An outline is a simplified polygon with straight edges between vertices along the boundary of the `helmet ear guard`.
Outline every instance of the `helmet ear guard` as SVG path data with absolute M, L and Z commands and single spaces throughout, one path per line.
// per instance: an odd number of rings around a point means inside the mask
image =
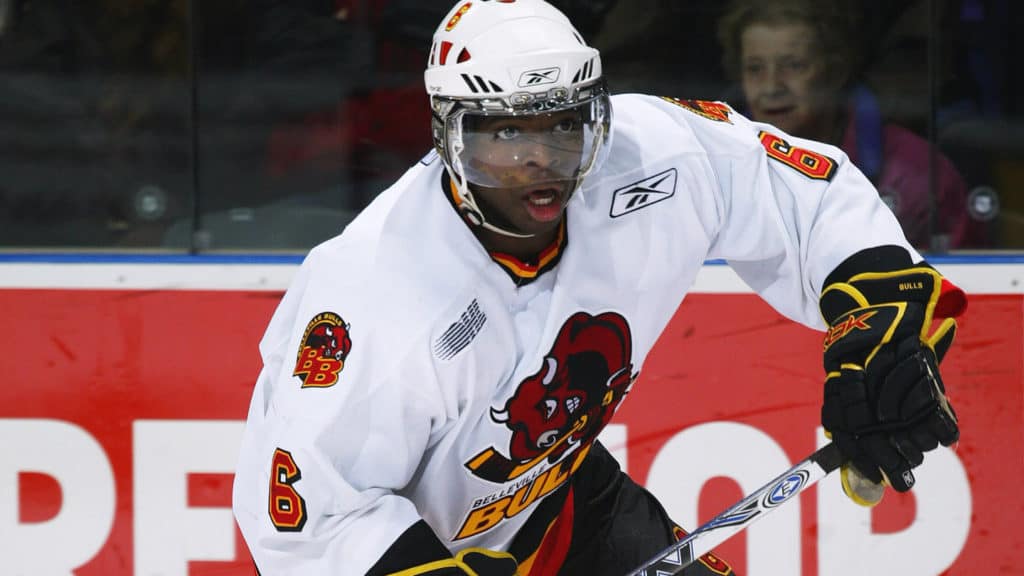
M 493 183 L 476 182 L 459 156 L 466 152 L 461 123 L 464 116 L 527 116 L 586 109 L 581 115 L 586 121 L 586 146 L 571 177 L 571 190 L 576 191 L 585 175 L 600 165 L 609 149 L 611 108 L 598 51 L 588 46 L 564 14 L 543 0 L 458 2 L 435 31 L 427 69 L 424 78 L 432 109 L 432 134 L 434 145 L 462 198 L 458 208 L 471 223 L 514 237 L 529 236 L 491 225 L 474 198 L 470 183 L 493 187 Z

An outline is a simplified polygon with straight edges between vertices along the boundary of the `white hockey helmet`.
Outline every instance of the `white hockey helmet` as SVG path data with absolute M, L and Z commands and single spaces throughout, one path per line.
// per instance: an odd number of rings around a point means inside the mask
M 476 131 L 483 118 L 549 115 L 571 119 L 559 125 L 557 134 L 530 133 L 525 141 L 545 147 L 560 158 L 556 168 L 546 171 L 534 185 L 550 180 L 575 192 L 584 177 L 600 165 L 610 145 L 611 108 L 598 51 L 588 46 L 565 15 L 543 0 L 463 0 L 456 4 L 435 31 L 424 78 L 433 113 L 432 128 L 434 144 L 458 190 L 460 211 L 473 223 L 509 236 L 526 237 L 531 235 L 499 227 L 487 221 L 470 188 L 506 187 L 494 174 L 495 154 L 488 155 L 491 171 L 478 168 L 485 160 L 475 157 L 477 139 L 495 136 Z M 514 169 L 523 159 L 515 153 L 497 161 L 501 169 Z

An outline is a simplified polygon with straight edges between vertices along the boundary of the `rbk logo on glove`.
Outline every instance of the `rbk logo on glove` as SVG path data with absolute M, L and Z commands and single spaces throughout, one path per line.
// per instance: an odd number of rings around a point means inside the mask
M 824 340 L 824 350 L 828 350 L 832 344 L 841 339 L 855 329 L 868 331 L 872 328 L 866 321 L 878 313 L 875 311 L 868 311 L 858 315 L 852 314 L 844 321 L 834 326 L 829 329 Z

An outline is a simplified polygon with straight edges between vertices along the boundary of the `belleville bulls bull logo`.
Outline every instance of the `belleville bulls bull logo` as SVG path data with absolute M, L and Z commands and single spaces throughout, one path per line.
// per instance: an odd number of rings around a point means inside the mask
M 336 384 L 352 345 L 350 334 L 350 327 L 338 314 L 331 312 L 323 312 L 318 314 L 308 323 L 303 335 L 293 374 L 303 380 L 302 388 L 313 387 L 326 388 Z
M 594 316 L 580 311 L 566 320 L 538 371 L 523 380 L 501 410 L 491 409 L 492 420 L 508 427 L 512 432 L 507 458 L 493 447 L 486 449 L 465 464 L 477 476 L 490 481 L 501 483 L 517 478 L 545 459 L 550 463 L 556 462 L 570 449 L 589 444 L 609 421 L 636 377 L 632 372 L 630 331 L 626 320 L 619 314 L 608 312 Z

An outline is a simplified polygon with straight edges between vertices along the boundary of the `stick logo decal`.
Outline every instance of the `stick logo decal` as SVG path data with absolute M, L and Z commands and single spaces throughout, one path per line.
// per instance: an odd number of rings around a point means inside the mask
M 809 475 L 806 470 L 798 470 L 787 476 L 780 481 L 766 494 L 762 503 L 767 508 L 772 508 L 782 504 L 801 491 L 803 487 L 808 481 Z

